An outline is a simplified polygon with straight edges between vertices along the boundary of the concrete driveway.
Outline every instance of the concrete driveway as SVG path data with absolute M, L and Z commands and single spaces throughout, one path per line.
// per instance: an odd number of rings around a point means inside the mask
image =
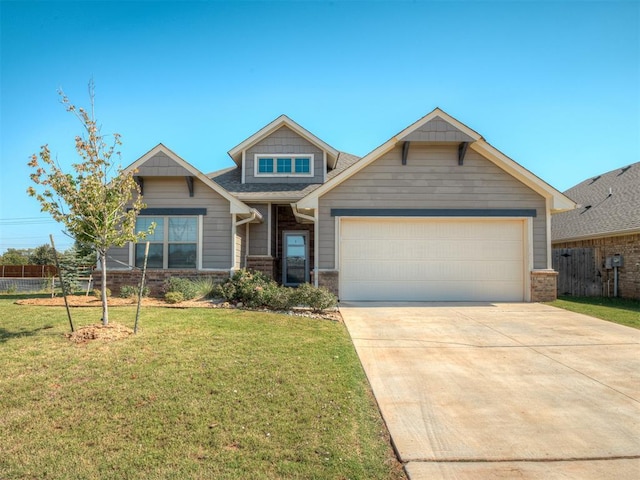
M 640 478 L 640 331 L 540 304 L 408 303 L 367 303 L 341 303 L 340 310 L 369 380 L 399 457 L 412 480 L 425 479 L 636 479 Z

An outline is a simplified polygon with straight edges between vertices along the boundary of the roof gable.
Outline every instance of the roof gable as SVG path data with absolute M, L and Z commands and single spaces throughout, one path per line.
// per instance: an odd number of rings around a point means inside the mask
M 281 115 L 273 121 L 227 152 L 237 165 L 241 167 L 242 159 L 242 152 L 246 150 L 270 135 L 274 132 L 285 126 L 305 139 L 318 148 L 326 152 L 328 165 L 331 168 L 335 168 L 335 166 L 339 152 L 285 115 Z
M 565 194 L 578 203 L 577 209 L 557 215 L 552 218 L 552 241 L 564 241 L 583 238 L 608 236 L 629 233 L 640 232 L 640 161 L 628 166 L 616 169 L 585 180 L 567 190 Z
M 366 155 L 358 162 L 305 197 L 298 202 L 298 207 L 302 209 L 317 208 L 318 198 L 373 162 L 402 142 L 412 141 L 453 142 L 469 142 L 471 148 L 523 183 L 542 196 L 550 200 L 550 206 L 552 213 L 573 209 L 576 205 L 570 199 L 486 142 L 482 136 L 437 107 L 432 111 Z M 435 132 L 433 139 L 429 139 L 431 132 Z M 451 140 L 446 140 L 448 132 Z M 427 140 L 417 140 L 426 136 Z
M 230 202 L 230 213 L 243 214 L 252 214 L 254 210 L 236 198 L 218 184 L 214 182 L 192 165 L 183 159 L 167 147 L 160 143 L 126 168 L 124 171 L 129 172 L 134 171 L 141 176 L 147 175 L 148 176 L 192 176 L 197 178 L 210 188 L 215 191 Z

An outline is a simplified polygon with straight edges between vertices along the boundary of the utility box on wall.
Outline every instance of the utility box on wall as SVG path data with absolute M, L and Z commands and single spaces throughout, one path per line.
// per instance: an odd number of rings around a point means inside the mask
M 605 268 L 608 269 L 612 269 L 616 267 L 623 267 L 624 265 L 624 259 L 622 255 L 617 254 L 615 255 L 610 257 L 606 257 L 605 264 Z

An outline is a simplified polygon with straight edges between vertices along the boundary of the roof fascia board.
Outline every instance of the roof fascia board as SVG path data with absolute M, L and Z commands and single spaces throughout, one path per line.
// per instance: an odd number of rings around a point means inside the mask
M 218 184 L 214 182 L 196 168 L 167 147 L 160 143 L 125 169 L 126 173 L 137 169 L 152 157 L 159 153 L 164 153 L 175 162 L 182 167 L 190 172 L 193 176 L 197 178 L 210 188 L 219 194 L 230 202 L 230 213 L 252 215 L 252 209 L 248 206 L 233 196 L 226 190 Z
M 241 153 L 266 137 L 282 126 L 286 126 L 313 144 L 320 149 L 327 152 L 332 159 L 332 168 L 334 168 L 339 152 L 329 145 L 285 115 L 280 116 L 258 131 L 230 150 L 228 153 L 234 162 L 238 164 L 238 157 Z
M 318 198 L 358 172 L 360 171 L 382 155 L 394 148 L 399 141 L 396 136 L 389 140 L 366 155 L 361 159 L 327 182 L 300 200 L 297 204 L 299 209 L 315 209 L 318 205 Z
M 488 143 L 482 139 L 470 144 L 470 148 L 489 160 L 502 169 L 542 196 L 551 199 L 550 209 L 552 214 L 575 209 L 577 204 L 560 192 L 529 171 Z

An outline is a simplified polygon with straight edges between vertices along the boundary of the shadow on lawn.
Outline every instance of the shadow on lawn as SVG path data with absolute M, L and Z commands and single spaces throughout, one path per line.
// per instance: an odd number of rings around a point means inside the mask
M 30 330 L 25 329 L 17 330 L 8 330 L 4 328 L 0 327 L 0 344 L 5 343 L 10 340 L 15 338 L 35 336 L 42 330 L 47 330 L 53 328 L 53 325 L 45 325 L 45 326 Z

